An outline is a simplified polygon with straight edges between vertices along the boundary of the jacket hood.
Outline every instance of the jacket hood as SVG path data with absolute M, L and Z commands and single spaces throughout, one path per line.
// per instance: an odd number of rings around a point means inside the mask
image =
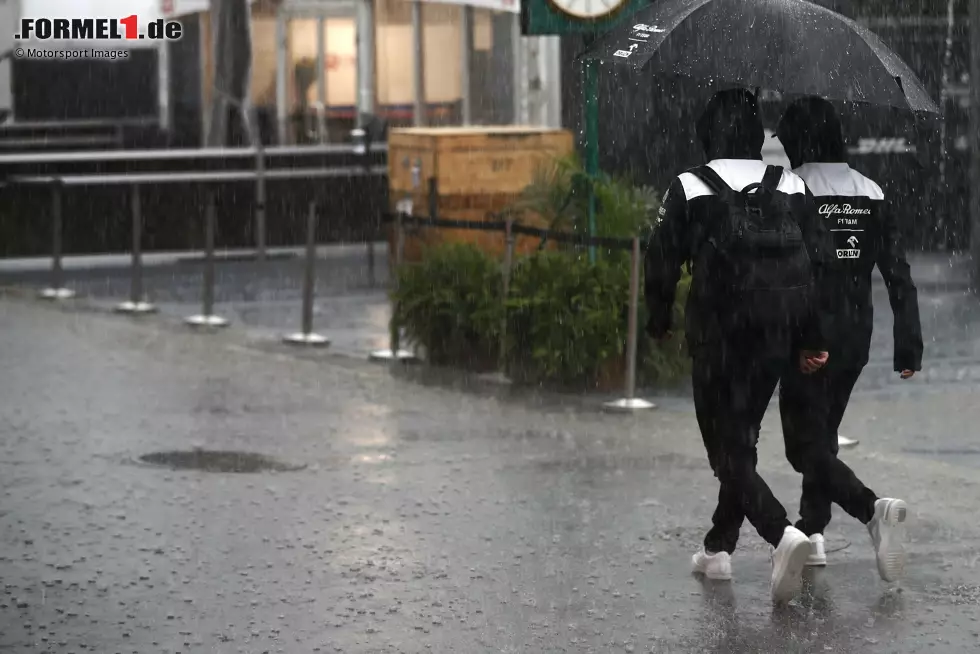
M 708 160 L 721 159 L 762 159 L 761 149 L 766 135 L 759 113 L 757 101 L 753 94 L 743 89 L 730 89 L 716 93 L 711 99 L 696 124 L 696 132 Z
M 794 102 L 786 110 L 777 127 L 776 134 L 784 148 L 793 168 L 808 163 L 847 163 L 847 153 L 840 120 L 835 109 L 831 103 L 821 98 L 809 97 Z

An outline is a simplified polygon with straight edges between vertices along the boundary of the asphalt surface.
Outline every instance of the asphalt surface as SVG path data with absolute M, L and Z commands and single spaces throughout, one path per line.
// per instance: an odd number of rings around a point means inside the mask
M 279 344 L 262 318 L 213 334 L 188 332 L 171 313 L 135 319 L 107 314 L 101 299 L 50 306 L 15 292 L 0 303 L 0 524 L 0 650 L 19 652 L 589 652 L 848 653 L 975 652 L 980 646 L 980 589 L 976 425 L 980 420 L 973 320 L 980 312 L 975 297 L 953 290 L 923 297 L 923 316 L 940 347 L 966 356 L 935 359 L 920 378 L 868 385 L 853 400 L 844 426 L 863 443 L 843 456 L 878 494 L 903 496 L 911 510 L 909 575 L 897 586 L 879 581 L 865 528 L 838 512 L 827 535 L 831 564 L 817 573 L 800 601 L 774 612 L 768 599 L 768 549 L 746 526 L 731 584 L 703 585 L 689 575 L 689 556 L 699 544 L 716 494 L 688 399 L 656 396 L 660 409 L 634 416 L 610 416 L 595 410 L 596 399 L 484 388 L 443 373 L 389 370 L 339 350 L 296 351 Z M 255 452 L 303 470 L 242 474 L 163 469 L 139 464 L 140 455 L 193 448 Z M 773 411 L 769 412 L 759 468 L 793 514 L 800 480 L 784 461 Z M 887 349 L 888 328 L 876 348 L 879 362 Z M 252 302 L 258 316 L 277 312 Z

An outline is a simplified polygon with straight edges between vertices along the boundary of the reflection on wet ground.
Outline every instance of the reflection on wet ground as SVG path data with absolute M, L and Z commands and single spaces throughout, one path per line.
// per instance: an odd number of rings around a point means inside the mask
M 868 392 L 854 398 L 847 426 L 863 443 L 844 455 L 871 487 L 908 499 L 912 513 L 909 576 L 895 588 L 879 582 L 865 529 L 838 511 L 827 537 L 832 564 L 814 574 L 806 595 L 787 609 L 774 611 L 768 600 L 769 548 L 745 525 L 731 585 L 704 585 L 689 574 L 689 556 L 699 544 L 717 488 L 704 460 L 690 404 L 657 399 L 662 409 L 633 417 L 584 410 L 580 398 L 518 398 L 419 383 L 363 362 L 269 346 L 238 330 L 206 335 L 187 332 L 163 316 L 141 321 L 0 299 L 0 365 L 5 371 L 0 387 L 0 647 L 11 651 L 264 652 L 604 652 L 861 653 L 975 652 L 980 644 L 978 526 L 969 518 L 980 501 L 980 485 L 964 456 L 933 457 L 924 450 L 967 448 L 980 412 L 972 386 L 950 384 L 941 394 L 913 381 L 901 401 Z M 304 469 L 238 474 L 124 465 L 146 453 L 197 450 L 257 453 Z M 793 514 L 800 482 L 785 463 L 772 411 L 759 458 L 764 476 Z

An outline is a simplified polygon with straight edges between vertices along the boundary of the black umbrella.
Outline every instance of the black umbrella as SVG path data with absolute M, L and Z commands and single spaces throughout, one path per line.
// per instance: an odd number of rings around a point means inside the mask
M 665 75 L 677 75 L 715 83 L 773 90 L 792 95 L 815 95 L 834 100 L 875 104 L 932 113 L 940 111 L 910 68 L 872 32 L 838 13 L 804 0 L 657 0 L 596 41 L 581 57 Z

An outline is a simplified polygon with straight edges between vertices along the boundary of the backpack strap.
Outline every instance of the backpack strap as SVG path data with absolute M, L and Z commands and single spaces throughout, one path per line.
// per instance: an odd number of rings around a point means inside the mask
M 779 166 L 768 165 L 761 183 L 763 188 L 770 194 L 776 190 L 783 174 L 783 168 Z
M 728 203 L 732 202 L 734 198 L 734 191 L 710 166 L 704 165 L 688 171 L 700 180 L 722 200 Z

